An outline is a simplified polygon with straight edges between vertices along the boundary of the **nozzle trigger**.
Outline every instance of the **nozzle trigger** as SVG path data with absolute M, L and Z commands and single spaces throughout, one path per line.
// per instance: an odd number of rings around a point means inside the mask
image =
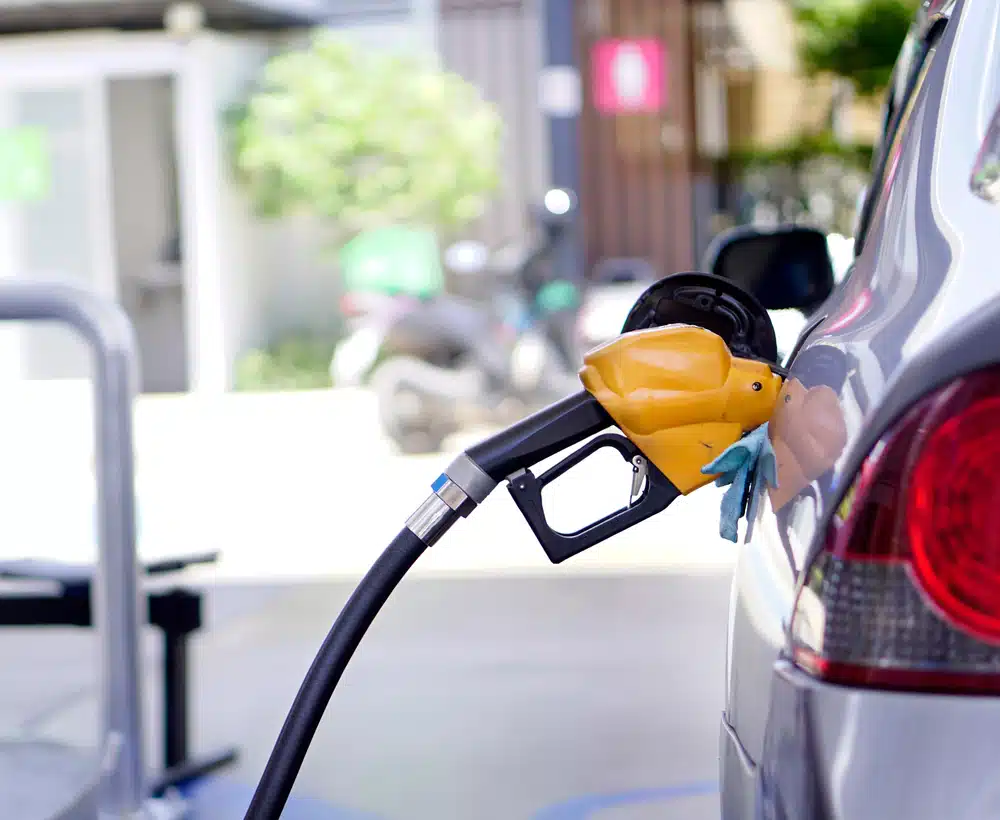
M 559 563 L 625 530 L 665 509 L 681 493 L 641 452 L 627 437 L 613 433 L 607 433 L 593 438 L 550 469 L 536 477 L 530 470 L 519 471 L 508 478 L 508 491 L 552 563 Z M 546 520 L 542 502 L 542 491 L 544 487 L 600 449 L 611 446 L 633 465 L 632 491 L 628 505 L 573 533 L 561 533 L 553 530 Z
M 628 507 L 631 507 L 639 497 L 646 479 L 648 475 L 648 471 L 646 459 L 641 455 L 637 455 L 632 458 L 633 474 Z

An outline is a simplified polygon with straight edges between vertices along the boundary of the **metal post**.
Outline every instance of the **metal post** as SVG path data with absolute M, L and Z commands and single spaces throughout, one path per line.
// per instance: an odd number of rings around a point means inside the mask
M 164 635 L 164 668 L 163 672 L 164 698 L 164 768 L 169 769 L 188 762 L 188 642 L 187 635 L 166 631 Z
M 104 764 L 99 810 L 101 818 L 137 817 L 144 801 L 145 776 L 140 685 L 139 622 L 139 587 L 137 575 L 132 415 L 136 376 L 136 351 L 132 325 L 119 305 L 82 288 L 67 285 L 15 280 L 0 281 L 0 321 L 54 321 L 73 327 L 93 349 L 96 375 L 94 385 L 97 485 L 99 509 L 99 557 L 92 600 L 93 621 L 101 637 L 101 724 Z
M 575 100 L 543 101 L 548 120 L 551 186 L 571 190 L 580 196 L 579 110 L 582 96 L 576 53 L 574 7 L 574 0 L 544 0 L 544 50 L 545 70 L 550 76 L 561 76 L 565 80 L 561 85 L 567 96 L 577 95 Z M 579 208 L 574 216 L 567 241 L 561 243 L 554 260 L 558 275 L 574 281 L 584 280 L 580 228 Z M 575 81 L 575 91 L 566 87 Z

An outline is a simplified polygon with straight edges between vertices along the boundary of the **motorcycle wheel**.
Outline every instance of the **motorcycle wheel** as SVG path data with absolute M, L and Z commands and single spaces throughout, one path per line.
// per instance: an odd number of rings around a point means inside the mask
M 422 377 L 439 369 L 421 360 L 407 357 L 394 357 L 381 363 L 372 374 L 370 383 L 377 399 L 380 422 L 384 431 L 404 455 L 436 454 L 442 450 L 445 439 L 457 430 L 452 422 L 453 412 L 447 400 L 430 395 L 420 387 Z

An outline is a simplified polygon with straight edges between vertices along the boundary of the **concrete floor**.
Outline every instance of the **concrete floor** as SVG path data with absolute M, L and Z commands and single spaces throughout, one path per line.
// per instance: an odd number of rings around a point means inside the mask
M 318 800 L 313 818 L 368 817 L 384 820 L 568 820 L 572 818 L 681 818 L 703 820 L 716 817 L 717 724 L 723 696 L 724 640 L 728 583 L 727 576 L 673 574 L 546 578 L 418 579 L 404 584 L 377 621 L 345 675 L 303 767 L 295 795 Z M 210 591 L 210 627 L 197 642 L 195 746 L 204 751 L 234 743 L 244 751 L 240 764 L 202 796 L 207 801 L 226 793 L 226 806 L 213 805 L 212 820 L 239 819 L 311 656 L 349 592 L 347 583 L 320 583 L 260 587 L 226 584 Z M 0 679 L 0 726 L 77 743 L 93 742 L 96 719 L 92 637 L 58 630 L 45 639 L 18 629 L 0 634 L 6 672 Z M 150 640 L 149 683 L 154 684 L 155 644 Z M 150 691 L 149 723 L 154 717 L 155 684 Z M 158 738 L 149 737 L 153 756 Z

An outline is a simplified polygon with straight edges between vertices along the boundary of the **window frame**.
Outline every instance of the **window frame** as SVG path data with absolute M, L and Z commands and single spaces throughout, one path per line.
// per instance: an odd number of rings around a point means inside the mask
M 928 61 L 945 29 L 948 17 L 940 16 L 931 21 L 920 35 L 916 25 L 912 27 L 902 48 L 890 82 L 886 97 L 883 129 L 873 155 L 873 172 L 857 223 L 854 252 L 855 259 L 861 254 L 869 231 L 876 204 L 881 198 L 889 166 L 888 161 L 899 136 L 901 124 L 928 65 Z

